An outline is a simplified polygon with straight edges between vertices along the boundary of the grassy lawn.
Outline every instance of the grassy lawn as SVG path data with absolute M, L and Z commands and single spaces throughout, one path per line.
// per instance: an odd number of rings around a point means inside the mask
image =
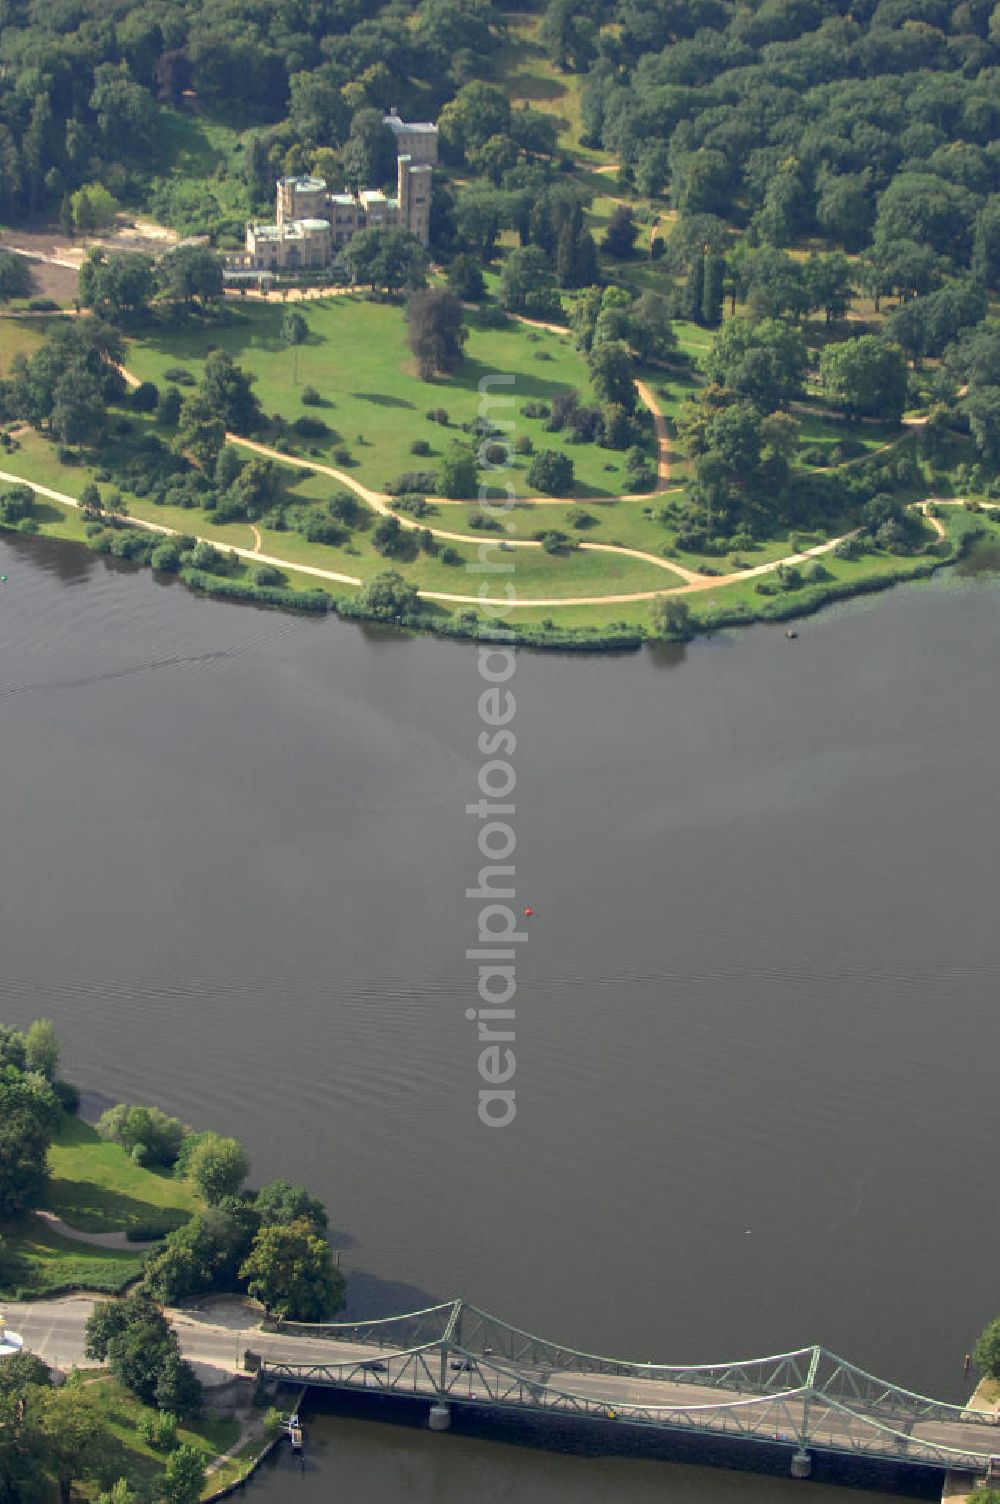
M 762 609 L 779 602 L 792 606 L 808 597 L 808 588 L 781 593 L 775 597 L 762 596 L 757 589 L 759 577 L 724 585 L 712 585 L 686 596 L 695 624 L 706 629 L 734 610 L 744 609 L 748 620 Z M 878 579 L 890 584 L 911 575 L 915 565 L 928 561 L 925 556 L 898 556 L 881 550 L 852 559 L 839 559 L 830 551 L 819 560 L 827 576 L 823 584 L 855 586 Z M 554 613 L 544 608 L 522 608 L 511 613 L 511 621 L 536 624 L 554 616 L 560 626 L 602 629 L 610 623 L 635 628 L 650 625 L 650 602 L 638 602 L 612 606 L 577 606 L 562 608 Z M 940 518 L 953 542 L 971 531 L 982 531 L 984 552 L 1000 544 L 1000 511 L 971 513 L 959 506 L 941 507 Z M 766 560 L 766 550 L 750 561 L 755 565 Z M 929 527 L 924 531 L 928 543 L 935 538 Z
M 560 530 L 579 542 L 611 543 L 644 550 L 658 556 L 666 554 L 691 570 L 704 564 L 728 572 L 730 565 L 727 559 L 686 550 L 676 550 L 676 528 L 660 519 L 660 512 L 669 497 L 653 495 L 647 500 L 594 502 L 572 506 L 548 505 L 515 507 L 506 520 L 513 523 L 514 530 L 507 536 L 529 538 L 538 530 Z M 753 567 L 792 552 L 788 530 L 784 529 L 773 538 L 756 542 L 752 549 L 743 550 L 742 557 Z M 433 526 L 454 526 L 460 517 L 464 528 L 468 516 L 461 508 L 441 508 L 430 521 Z M 799 529 L 797 535 L 806 546 L 824 542 L 826 534 Z M 576 528 L 573 518 L 581 510 L 588 520 L 583 528 Z
M 695 625 L 708 629 L 718 620 L 743 607 L 748 619 L 777 599 L 792 605 L 806 596 L 806 591 L 783 592 L 777 597 L 763 597 L 756 590 L 759 579 L 755 578 L 723 586 L 708 586 L 703 590 L 685 595 Z M 544 608 L 524 608 L 510 613 L 510 621 L 537 623 L 554 616 L 560 626 L 602 628 L 611 622 L 631 627 L 649 627 L 651 602 L 637 602 L 608 607 L 578 606 L 562 608 L 555 613 Z M 855 584 L 877 577 L 890 582 L 894 578 L 905 578 L 912 570 L 915 560 L 880 552 L 852 560 L 837 560 L 832 553 L 824 555 L 821 562 L 829 577 L 825 583 Z M 764 561 L 754 556 L 753 564 Z M 716 567 L 726 561 L 715 560 Z
M 209 1491 L 213 1492 L 221 1488 L 242 1481 L 249 1465 L 263 1449 L 267 1441 L 267 1436 L 261 1428 L 257 1433 L 244 1442 L 234 1454 L 232 1458 L 223 1463 L 209 1478 Z
M 472 528 L 476 505 L 433 505 L 419 527 L 455 534 L 423 549 L 415 531 L 399 557 L 384 557 L 370 541 L 376 515 L 363 509 L 359 524 L 337 545 L 310 543 L 300 533 L 259 526 L 261 552 L 285 562 L 288 586 L 309 591 L 324 583 L 301 572 L 309 566 L 363 581 L 391 567 L 423 591 L 475 597 L 484 579 L 499 592 L 510 582 L 521 599 L 548 598 L 554 605 L 521 609 L 514 619 L 537 621 L 553 615 L 559 625 L 644 624 L 649 614 L 645 603 L 561 606 L 563 599 L 676 589 L 678 576 L 652 562 L 580 547 L 552 555 L 537 545 L 499 550 L 501 540 L 531 545 L 540 531 L 563 531 L 572 544 L 600 544 L 640 550 L 707 574 L 759 566 L 825 540 L 822 533 L 800 531 L 795 542 L 785 529 L 733 557 L 703 556 L 676 549 L 676 520 L 669 514 L 678 492 L 625 501 L 622 455 L 545 432 L 543 419 L 526 417 L 523 406 L 572 388 L 591 401 L 586 369 L 569 336 L 512 324 L 494 331 L 473 315 L 465 365 L 455 377 L 424 383 L 416 377 L 406 342 L 402 309 L 348 295 L 300 304 L 310 336 L 295 355 L 280 341 L 281 303 L 240 302 L 222 322 L 153 329 L 130 343 L 129 364 L 138 376 L 162 383 L 170 366 L 182 366 L 195 381 L 211 348 L 222 345 L 255 376 L 265 413 L 286 419 L 322 415 L 330 430 L 321 441 L 293 437 L 296 450 L 379 490 L 405 470 L 435 469 L 452 438 L 469 439 L 461 426 L 486 413 L 531 437 L 535 449 L 564 447 L 574 460 L 579 483 L 573 504 L 554 502 L 516 508 L 503 535 Z M 78 1176 L 59 1177 L 52 1206 L 83 1229 L 140 1224 L 154 1208 L 181 1210 L 180 1206 L 117 1184 L 107 1158 Z M 94 476 L 98 458 L 63 466 L 52 444 L 28 432 L 13 455 L 0 456 L 0 468 L 77 496 Z M 253 548 L 254 532 L 246 522 L 217 523 L 212 512 L 159 505 L 125 492 L 131 516 L 208 539 L 222 548 Z M 820 400 L 797 407 L 801 445 L 827 454 L 848 437 L 870 452 L 900 438 L 900 430 L 871 423 L 848 428 L 822 414 Z M 707 587 L 689 596 L 693 617 L 706 626 L 737 608 L 748 615 L 794 601 L 795 591 L 772 597 L 754 579 Z M 876 554 L 849 561 L 823 557 L 827 585 L 905 576 L 914 566 L 908 558 Z M 672 425 L 702 382 L 696 366 L 642 370 Z M 288 465 L 282 471 L 289 499 L 322 506 L 344 483 Z M 39 503 L 42 531 L 75 539 L 83 535 L 79 516 L 58 504 Z M 681 320 L 676 327 L 681 350 L 699 361 L 715 335 Z M 152 431 L 169 440 L 151 417 L 128 413 L 132 431 L 114 441 L 122 454 Z M 483 377 L 512 375 L 513 404 L 500 405 L 512 385 L 494 385 L 494 404 L 484 409 L 479 389 Z M 526 495 L 528 458 L 521 456 L 509 476 L 519 496 Z M 307 383 L 319 389 L 324 405 L 304 408 L 300 393 Z M 35 338 L 35 324 L 8 322 L 14 340 Z M 676 452 L 672 457 L 672 483 L 682 480 L 691 466 Z M 933 484 L 924 465 L 910 497 L 927 495 Z M 354 593 L 350 581 L 329 581 L 325 587 L 340 598 Z M 77 1154 L 106 1155 L 110 1145 L 73 1145 Z M 448 425 L 430 422 L 430 408 L 445 408 Z M 253 560 L 247 560 L 233 578 L 252 579 Z M 847 521 L 831 520 L 831 536 L 847 531 Z M 429 455 L 411 453 L 415 439 L 429 445 Z M 574 506 L 586 512 L 584 528 L 575 527 Z M 652 422 L 647 422 L 647 446 L 653 455 Z
M 36 433 L 28 431 L 21 436 L 19 449 L 10 455 L 0 453 L 0 469 L 76 497 L 96 476 L 93 462 L 63 466 L 57 458 L 55 446 Z M 252 547 L 253 539 L 249 527 L 243 523 L 216 524 L 208 512 L 163 506 L 129 495 L 130 515 L 137 520 L 151 520 L 181 532 L 193 533 L 227 549 L 236 546 Z M 41 499 L 36 504 L 34 515 L 43 535 L 85 544 L 84 521 L 77 510 L 57 502 Z M 309 559 L 301 550 L 294 562 L 313 563 L 360 577 L 360 571 L 352 568 L 350 559 L 342 557 L 339 551 L 323 550 L 321 555 Z M 302 572 L 289 569 L 287 583 L 291 589 L 314 592 L 323 582 Z M 296 538 L 298 534 L 269 534 L 269 541 Z M 250 563 L 236 577 L 249 577 Z M 328 495 L 334 483 L 328 482 L 325 490 L 316 494 Z M 295 481 L 300 473 L 288 472 Z
M 464 566 L 475 565 L 480 545 L 499 542 L 497 534 L 483 533 L 472 543 L 454 545 L 460 562 L 450 565 L 423 553 L 402 562 L 383 558 L 372 548 L 364 524 L 342 548 L 310 544 L 297 533 L 264 531 L 264 549 L 289 560 L 288 583 L 293 589 L 316 589 L 317 580 L 296 572 L 293 565 L 312 563 L 363 579 L 386 568 L 396 568 L 421 588 L 474 596 L 484 576 Z M 513 564 L 512 572 L 499 574 L 499 588 L 511 580 L 521 598 L 627 593 L 670 588 L 671 574 L 650 564 L 611 555 L 578 551 L 555 557 L 535 548 L 502 555 L 494 548 L 487 558 Z M 565 504 L 516 508 L 512 514 L 517 538 L 543 528 L 555 528 L 581 540 L 617 542 L 659 554 L 673 544 L 673 531 L 656 516 L 663 501 L 654 496 L 647 502 L 592 502 L 585 507 L 596 526 L 574 530 Z M 16 1252 L 29 1254 L 31 1279 L 42 1289 L 83 1282 L 97 1288 L 116 1288 L 129 1278 L 137 1261 L 129 1253 L 109 1259 L 101 1250 L 82 1250 L 41 1232 L 26 1240 L 21 1229 L 13 1229 Z M 762 598 L 756 578 L 720 586 L 706 580 L 706 588 L 687 596 L 695 622 L 706 628 L 735 609 L 744 609 L 748 618 L 778 601 L 794 605 L 798 591 Z M 510 619 L 527 623 L 550 621 L 564 627 L 647 626 L 648 602 L 583 606 L 521 607 Z M 29 435 L 27 444 L 7 463 L 27 475 L 78 493 L 92 472 L 86 467 L 60 467 L 47 443 Z M 822 556 L 828 583 L 854 584 L 876 578 L 890 582 L 913 571 L 913 559 L 878 553 L 851 560 Z M 992 539 L 1000 530 L 990 515 L 943 507 L 941 517 L 953 539 L 974 527 L 984 527 Z M 324 477 L 289 470 L 294 495 L 321 502 L 337 485 Z M 469 507 L 436 507 L 425 520 L 432 527 L 463 533 L 468 526 Z M 42 531 L 61 536 L 79 536 L 78 514 L 52 504 Z M 744 556 L 750 567 L 786 556 L 791 546 L 787 536 L 763 541 Z M 691 570 L 702 564 L 721 572 L 732 568 L 732 560 L 678 552 L 675 559 Z M 204 534 L 207 513 L 183 511 L 183 527 Z M 135 509 L 161 518 L 166 510 L 136 499 Z M 798 540 L 806 547 L 822 540 L 819 533 L 801 531 Z M 231 542 L 238 525 L 216 528 L 221 542 Z M 27 1279 L 8 1277 L 8 1288 L 27 1286 Z M 350 594 L 350 587 L 329 586 L 334 594 Z
M 49 1154 L 51 1174 L 47 1206 L 69 1225 L 85 1232 L 123 1231 L 157 1222 L 181 1224 L 203 1204 L 191 1184 L 137 1165 L 120 1145 L 102 1140 L 93 1128 L 76 1118 L 68 1118 Z
M 94 480 L 98 464 L 84 460 L 67 466 L 60 462 L 55 445 L 33 430 L 25 430 L 19 436 L 20 448 L 10 454 L 0 452 L 0 470 L 19 475 L 78 499 L 86 486 Z M 128 494 L 127 498 L 131 516 L 155 522 L 182 533 L 195 533 L 222 547 L 254 547 L 252 529 L 245 523 L 217 524 L 209 512 L 153 503 Z M 38 503 L 35 514 L 41 522 L 56 521 L 58 516 L 66 520 L 67 527 L 58 528 L 60 536 L 84 537 L 83 521 L 77 513 L 54 502 Z M 143 415 L 129 414 L 136 428 L 136 438 L 156 426 Z M 114 488 L 104 485 L 100 488 L 105 494 Z
M 417 552 L 413 558 L 394 559 L 383 556 L 371 544 L 368 527 L 353 531 L 344 545 L 338 547 L 308 542 L 300 533 L 261 528 L 262 552 L 289 561 L 289 586 L 312 591 L 325 582 L 293 572 L 296 565 L 316 566 L 363 580 L 392 567 L 420 588 L 454 594 L 475 595 L 483 578 L 513 581 L 520 594 L 551 597 L 627 592 L 661 587 L 671 578 L 667 571 L 627 556 L 575 551 L 552 556 L 539 547 L 500 554 L 494 547 L 487 556 L 488 562 L 513 566 L 510 570 L 481 572 L 477 568 L 480 545 L 499 542 L 497 534 L 483 533 L 472 541 L 448 544 L 458 556 L 457 562 L 447 563 L 437 554 Z M 28 433 L 21 448 L 3 459 L 1 467 L 77 497 L 94 474 L 93 465 L 60 466 L 53 446 L 36 434 Z M 131 515 L 206 537 L 223 548 L 249 545 L 249 530 L 244 523 L 215 524 L 210 513 L 155 505 L 152 501 L 128 496 Z M 77 513 L 58 504 L 42 502 L 37 509 L 45 533 L 83 538 L 82 523 Z M 332 479 L 288 468 L 291 496 L 304 501 L 321 501 L 340 489 Z M 465 508 L 442 508 L 426 521 L 432 526 L 460 533 L 466 532 L 468 513 Z M 352 594 L 352 587 L 328 582 L 332 594 Z M 236 576 L 244 578 L 251 562 Z
M 139 1276 L 142 1256 L 134 1252 L 110 1250 L 66 1240 L 50 1230 L 44 1223 L 32 1217 L 22 1220 L 0 1221 L 0 1238 L 4 1247 L 0 1259 L 0 1294 L 13 1299 L 27 1299 L 55 1293 L 69 1288 L 116 1293 Z
M 559 447 L 564 437 L 545 433 L 542 419 L 526 419 L 520 411 L 526 401 L 550 401 L 559 390 L 576 389 L 584 401 L 591 401 L 588 372 L 569 335 L 554 334 L 512 323 L 499 331 L 485 328 L 474 313 L 467 316 L 470 333 L 462 369 L 453 376 L 424 383 L 414 373 L 402 308 L 349 296 L 297 304 L 310 326 L 309 340 L 294 354 L 281 345 L 281 303 L 240 303 L 228 323 L 157 329 L 129 342 L 128 364 L 138 377 L 164 384 L 167 369 L 179 365 L 196 377 L 211 346 L 222 347 L 257 378 L 256 388 L 265 412 L 292 420 L 305 416 L 321 416 L 331 429 L 325 439 L 307 441 L 325 462 L 335 463 L 334 451 L 343 446 L 350 452 L 349 470 L 361 482 L 379 490 L 404 471 L 434 469 L 452 439 L 465 437 L 458 426 L 483 414 L 498 420 L 516 416 L 518 434 L 527 433 L 537 448 Z M 625 489 L 623 455 L 588 444 L 572 446 L 579 494 L 616 495 Z M 519 495 L 530 494 L 525 459 L 509 473 Z M 327 406 L 311 409 L 302 405 L 301 392 L 308 383 L 317 389 Z M 451 420 L 447 428 L 426 419 L 427 410 L 444 407 Z M 424 457 L 411 452 L 412 441 L 427 441 L 432 453 Z M 479 386 L 493 381 L 485 405 Z M 504 399 L 514 396 L 513 409 Z
M 649 253 L 652 231 L 652 224 L 638 224 L 639 233 L 632 256 L 624 260 L 609 257 L 602 252 L 606 281 L 625 287 L 635 295 L 651 290 L 669 298 L 673 281 L 665 271 L 662 260 L 652 260 Z M 697 331 L 711 336 L 712 331 Z M 662 210 L 658 210 L 662 220 L 664 215 Z M 601 237 L 598 233 L 597 238 L 600 247 Z M 601 227 L 596 224 L 595 232 Z
M 148 1488 L 162 1475 L 167 1454 L 151 1447 L 140 1434 L 139 1426 L 144 1416 L 152 1413 L 111 1377 L 107 1376 L 88 1385 L 87 1392 L 97 1403 L 120 1449 L 119 1474 L 127 1477 L 132 1485 Z M 209 1463 L 233 1445 L 239 1437 L 239 1425 L 235 1418 L 206 1415 L 179 1425 L 177 1435 L 178 1443 L 195 1448 Z M 216 1474 L 210 1477 L 207 1493 L 214 1492 L 222 1479 Z M 98 1490 L 83 1489 L 83 1497 L 94 1498 Z
M 536 38 L 540 18 L 523 12 L 504 12 L 502 18 L 507 28 L 507 36 L 498 55 L 498 72 L 514 108 L 526 103 L 535 109 L 555 116 L 560 125 L 559 145 L 563 150 L 585 161 L 599 162 L 609 160 L 607 153 L 580 147 L 580 136 L 582 127 L 580 93 L 582 76 L 572 73 L 561 73 L 549 59 Z
M 295 589 L 316 589 L 316 579 L 293 573 L 296 566 L 310 565 L 362 580 L 391 567 L 422 589 L 456 595 L 475 595 L 484 575 L 477 568 L 480 547 L 500 542 L 497 533 L 475 533 L 468 526 L 473 507 L 437 506 L 422 522 L 432 529 L 469 535 L 469 541 L 442 540 L 436 553 L 425 553 L 414 544 L 409 557 L 386 559 L 371 544 L 372 513 L 338 546 L 309 543 L 300 533 L 261 528 L 262 551 L 288 562 L 288 584 Z M 489 573 L 514 584 L 521 598 L 551 598 L 619 594 L 669 588 L 673 576 L 654 564 L 613 554 L 576 550 L 552 556 L 540 548 L 522 548 L 502 553 L 494 546 L 486 555 L 488 563 L 509 566 Z M 654 495 L 647 500 L 623 501 L 593 499 L 580 503 L 591 522 L 583 529 L 574 528 L 568 506 L 555 503 L 515 509 L 509 519 L 513 524 L 512 539 L 530 541 L 537 531 L 559 530 L 575 542 L 601 542 L 639 549 L 660 556 L 675 548 L 675 528 L 659 519 L 665 499 Z M 53 447 L 39 436 L 25 433 L 22 448 L 4 460 L 8 470 L 77 495 L 94 473 L 91 465 L 60 466 Z M 131 515 L 206 537 L 223 547 L 248 546 L 252 536 L 246 523 L 217 524 L 210 513 L 155 505 L 151 500 L 128 496 Z M 319 504 L 340 488 L 334 479 L 286 468 L 290 497 Z M 78 537 L 83 533 L 78 515 L 54 504 L 42 504 L 43 531 Z M 749 567 L 777 559 L 792 551 L 788 533 L 780 533 L 741 555 Z M 671 556 L 688 568 L 728 572 L 735 564 L 733 559 L 678 551 Z M 352 594 L 352 586 L 330 582 L 328 588 L 336 595 Z M 822 540 L 821 533 L 800 534 L 805 547 Z M 675 387 L 665 406 L 680 404 L 683 388 Z M 726 587 L 727 593 L 753 590 L 750 585 Z M 247 578 L 253 562 L 241 566 L 239 577 Z M 593 608 L 555 608 L 562 620 L 566 612 Z M 605 615 L 619 610 L 612 605 L 595 609 Z M 448 563 L 441 557 L 444 547 L 454 550 Z
M 587 218 L 588 228 L 597 239 L 605 229 L 616 207 L 624 201 L 624 195 L 611 195 L 607 192 L 609 180 L 605 179 L 602 189 L 592 201 L 588 209 Z M 592 178 L 596 177 L 598 184 L 604 175 L 593 174 Z
M 688 321 L 679 319 L 674 322 L 674 328 L 680 349 L 696 358 L 696 359 L 708 353 L 714 342 L 717 332 Z
M 869 453 L 900 440 L 905 434 L 905 429 L 886 423 L 859 423 L 848 425 L 836 421 L 818 412 L 797 405 L 792 414 L 799 427 L 799 445 L 819 448 L 827 452 L 823 462 L 828 465 L 832 462 L 828 452 L 845 440 L 861 445 L 865 453 Z
M 84 488 L 93 478 L 93 467 L 84 464 L 65 466 L 58 461 L 56 445 L 34 430 L 24 429 L 18 435 L 19 448 L 10 453 L 0 452 L 0 471 L 24 477 L 47 487 L 78 499 Z
M 6 376 L 10 373 L 14 357 L 19 354 L 30 356 L 40 345 L 56 321 L 45 318 L 2 318 L 0 322 L 0 375 Z
M 299 563 L 316 564 L 364 579 L 388 569 L 395 569 L 421 589 L 474 596 L 483 581 L 496 581 L 500 592 L 509 580 L 521 595 L 556 597 L 660 588 L 670 577 L 666 571 L 627 556 L 573 550 L 565 554 L 551 555 L 539 546 L 500 552 L 501 534 L 482 532 L 472 543 L 442 541 L 438 554 L 417 552 L 413 558 L 386 558 L 375 550 L 366 531 L 355 531 L 347 548 L 308 543 L 300 534 L 262 529 L 263 551 Z M 468 532 L 466 509 L 447 507 L 424 519 L 429 526 L 463 534 Z M 297 494 L 319 493 L 321 478 L 311 478 L 297 489 Z M 503 565 L 502 569 L 479 570 L 479 549 L 485 545 L 490 546 L 484 557 L 488 566 Z M 457 562 L 445 563 L 440 555 L 447 546 L 459 556 Z M 578 541 L 587 541 L 567 528 L 561 529 Z M 324 482 L 326 495 L 332 483 Z
M 124 1232 L 133 1226 L 137 1231 L 181 1225 L 203 1203 L 189 1184 L 137 1166 L 120 1146 L 102 1141 L 94 1129 L 74 1118 L 67 1118 L 49 1152 L 51 1175 L 46 1206 L 70 1226 L 84 1232 Z M 37 1296 L 72 1287 L 117 1293 L 140 1273 L 141 1255 L 138 1251 L 109 1249 L 64 1238 L 34 1216 L 0 1223 L 3 1251 L 0 1257 L 0 1293 L 15 1297 Z

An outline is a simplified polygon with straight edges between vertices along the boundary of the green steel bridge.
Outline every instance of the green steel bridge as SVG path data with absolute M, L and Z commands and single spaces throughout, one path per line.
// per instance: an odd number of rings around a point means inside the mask
M 427 1399 L 431 1429 L 447 1430 L 453 1406 L 469 1405 L 545 1415 L 573 1416 L 770 1445 L 792 1444 L 792 1474 L 808 1477 L 814 1453 L 873 1459 L 995 1477 L 1000 1475 L 1000 1430 L 997 1413 L 931 1399 L 876 1377 L 820 1346 L 739 1362 L 680 1366 L 626 1361 L 587 1354 L 518 1329 L 460 1299 L 401 1315 L 352 1323 L 302 1324 L 282 1322 L 246 1355 L 248 1365 L 276 1379 L 294 1384 Z

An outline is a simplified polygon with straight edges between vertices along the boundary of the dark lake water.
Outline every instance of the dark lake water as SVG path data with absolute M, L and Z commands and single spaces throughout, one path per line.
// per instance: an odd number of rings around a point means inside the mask
M 1000 1230 L 993 1141 L 997 1062 L 998 588 L 991 578 L 913 587 L 804 622 L 797 643 L 766 627 L 676 651 L 612 659 L 521 655 L 516 669 L 517 897 L 537 910 L 518 965 L 517 1121 L 498 1132 L 477 1123 L 472 963 L 477 822 L 463 808 L 476 794 L 479 680 L 474 649 L 212 603 L 68 547 L 6 538 L 0 551 L 0 809 L 5 867 L 0 909 L 6 1018 L 53 1017 L 64 1041 L 67 1070 L 95 1108 L 117 1098 L 155 1102 L 191 1122 L 238 1135 L 251 1151 L 255 1182 L 286 1174 L 325 1197 L 358 1312 L 384 1312 L 461 1294 L 521 1326 L 587 1350 L 686 1363 L 755 1355 L 819 1341 L 883 1375 L 944 1398 L 961 1395 L 963 1353 L 1000 1300 L 991 1254 Z M 778 1501 L 791 1485 L 661 1464 L 567 1458 L 353 1422 L 317 1424 L 310 1473 L 265 1475 L 258 1497 L 318 1504 L 337 1486 L 381 1500 L 631 1500 Z

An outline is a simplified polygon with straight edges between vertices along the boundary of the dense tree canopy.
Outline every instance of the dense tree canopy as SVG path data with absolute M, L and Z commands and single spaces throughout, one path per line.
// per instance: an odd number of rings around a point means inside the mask
M 429 381 L 437 371 L 446 374 L 454 372 L 461 363 L 463 346 L 467 338 L 467 330 L 463 327 L 461 301 L 453 290 L 442 288 L 429 288 L 415 291 L 408 300 L 406 312 L 409 344 L 422 378 Z
M 294 1221 L 305 1219 L 310 1222 L 318 1233 L 324 1234 L 327 1227 L 327 1215 L 322 1203 L 303 1188 L 282 1180 L 277 1180 L 260 1189 L 253 1205 L 263 1225 L 287 1225 Z
M 37 1020 L 25 1031 L 0 1025 L 0 1217 L 19 1217 L 43 1204 L 49 1181 L 48 1147 L 63 1118 L 63 1109 L 58 1089 L 65 1085 L 55 1081 L 60 1049 L 53 1025 L 49 1020 Z
M 268 1310 L 285 1317 L 302 1320 L 324 1320 L 335 1314 L 343 1306 L 345 1282 L 335 1265 L 329 1245 L 317 1234 L 311 1221 L 302 1219 L 290 1223 L 263 1227 L 255 1239 L 251 1251 L 240 1272 L 250 1294 L 261 1301 Z
M 22 355 L 14 357 L 10 381 L 4 385 L 3 399 L 10 414 L 41 428 L 47 428 L 68 444 L 77 444 L 100 433 L 105 425 L 107 404 L 122 397 L 126 388 L 118 366 L 124 357 L 124 346 L 118 331 L 96 317 L 70 324 L 66 322 L 56 325 L 29 359 Z
M 122 1103 L 106 1110 L 98 1120 L 96 1127 L 101 1136 L 119 1144 L 143 1164 L 170 1167 L 177 1159 L 186 1130 L 180 1120 L 169 1116 L 156 1107 L 134 1106 Z
M 188 1171 L 208 1202 L 218 1202 L 239 1189 L 249 1172 L 249 1159 L 242 1147 L 234 1138 L 208 1133 L 202 1135 L 187 1165 Z
M 63 1504 L 69 1504 L 75 1483 L 99 1489 L 113 1480 L 120 1449 L 94 1396 L 84 1388 L 69 1383 L 54 1390 L 44 1365 L 27 1352 L 5 1359 L 0 1368 L 0 1504 L 29 1504 L 55 1497 L 54 1489 Z
M 826 346 L 820 356 L 820 369 L 827 391 L 853 416 L 887 417 L 898 421 L 905 407 L 907 380 L 905 360 L 901 348 L 890 342 L 871 335 Z
M 159 1404 L 158 1389 L 163 1384 L 163 1397 L 169 1395 L 174 1405 L 174 1413 L 181 1415 L 196 1413 L 201 1406 L 201 1387 L 193 1370 L 180 1357 L 176 1334 L 157 1306 L 142 1292 L 117 1302 L 97 1302 L 86 1322 L 86 1356 L 107 1364 L 115 1378 L 146 1404 Z
M 351 283 L 384 289 L 388 294 L 423 287 L 426 278 L 427 255 L 417 238 L 405 230 L 397 228 L 384 229 L 370 228 L 356 233 L 341 253 L 341 261 Z
M 185 89 L 195 90 L 201 107 L 261 127 L 242 170 L 252 195 L 293 144 L 301 154 L 343 147 L 345 168 L 378 183 L 391 165 L 391 143 L 380 122 L 390 102 L 420 118 L 434 115 L 468 85 L 473 91 L 458 106 L 463 141 L 485 140 L 494 127 L 481 96 L 494 66 L 501 21 L 487 0 L 424 0 L 416 7 L 415 24 L 403 26 L 390 4 L 359 5 L 356 0 L 324 0 L 292 9 L 277 0 L 238 10 L 218 0 L 162 0 L 153 13 L 111 4 L 109 0 L 84 0 L 76 7 L 19 6 L 5 16 L 0 53 L 0 216 L 6 219 L 67 203 L 67 215 L 82 233 L 91 233 L 125 199 L 139 195 L 165 164 L 161 107 L 180 105 Z
M 8 251 L 0 251 L 0 300 L 5 302 L 11 298 L 27 296 L 31 289 L 32 282 L 29 262 L 23 257 Z

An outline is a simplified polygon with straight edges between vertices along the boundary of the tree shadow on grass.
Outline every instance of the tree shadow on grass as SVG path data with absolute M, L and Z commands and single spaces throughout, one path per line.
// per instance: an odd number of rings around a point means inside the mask
M 176 357 L 176 363 L 205 359 L 209 346 L 226 349 L 237 361 L 243 352 L 250 349 L 260 349 L 270 352 L 289 351 L 281 336 L 281 326 L 284 304 L 254 304 L 252 308 L 233 308 L 227 304 L 222 317 L 204 317 L 191 312 L 174 322 L 161 322 L 143 329 L 140 344 L 162 354 Z
M 41 1220 L 30 1216 L 0 1220 L 0 1237 L 4 1241 L 0 1257 L 0 1299 L 33 1299 L 48 1292 L 76 1288 L 115 1292 L 138 1274 L 140 1251 L 116 1251 L 73 1242 L 62 1237 Z
M 37 1289 L 38 1280 L 28 1261 L 16 1250 L 10 1246 L 9 1240 L 0 1251 L 0 1296 L 16 1299 L 30 1296 Z M 8 1240 L 12 1224 L 8 1224 L 5 1229 Z
M 56 1177 L 49 1182 L 48 1209 L 71 1226 L 82 1232 L 126 1231 L 130 1228 L 149 1231 L 150 1237 L 161 1236 L 188 1221 L 191 1214 L 183 1209 L 160 1206 L 88 1181 L 63 1179 Z
M 64 513 L 54 505 L 36 499 L 31 516 L 41 525 L 62 522 Z
M 164 1471 L 167 1455 L 164 1451 L 153 1458 L 143 1449 L 144 1443 L 131 1446 L 120 1436 L 108 1431 L 106 1438 L 108 1478 L 127 1477 L 131 1482 L 148 1488 Z M 131 1415 L 118 1412 L 114 1415 L 114 1424 L 137 1438 L 138 1433 L 135 1421 Z
M 518 401 L 528 398 L 537 399 L 550 399 L 556 395 L 573 389 L 567 381 L 558 379 L 546 379 L 542 376 L 522 371 L 515 372 L 513 382 L 498 382 L 498 367 L 466 355 L 461 367 L 453 380 L 463 388 L 489 392 L 496 403 L 511 398 Z M 580 389 L 585 389 L 588 383 L 586 369 L 580 368 Z
M 379 406 L 415 410 L 416 404 L 408 400 L 381 393 L 353 392 L 349 394 L 356 399 L 366 401 Z

